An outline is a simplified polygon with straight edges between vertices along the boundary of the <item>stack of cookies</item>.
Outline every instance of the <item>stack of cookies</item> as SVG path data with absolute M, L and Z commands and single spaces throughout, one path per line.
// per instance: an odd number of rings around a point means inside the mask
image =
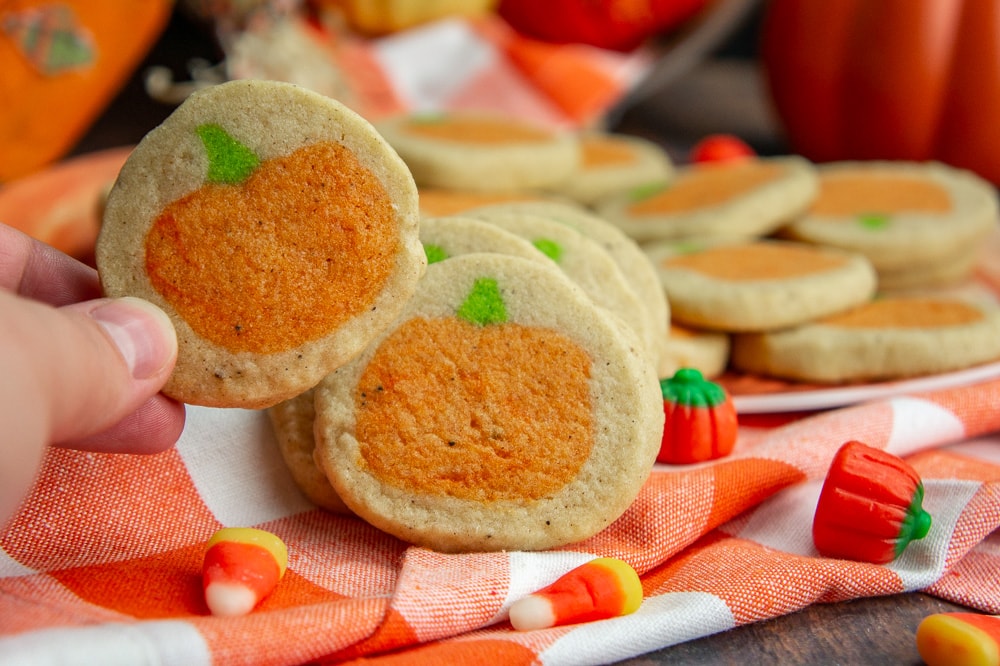
M 552 548 L 588 538 L 618 518 L 638 495 L 655 462 L 664 421 L 656 364 L 669 317 L 664 293 L 647 255 L 620 230 L 575 208 L 486 208 L 421 220 L 415 176 L 469 193 L 482 181 L 474 172 L 497 160 L 494 183 L 503 188 L 547 186 L 578 168 L 578 140 L 520 126 L 512 136 L 526 146 L 495 146 L 484 155 L 433 148 L 421 161 L 424 145 L 456 134 L 486 137 L 489 145 L 512 129 L 499 121 L 473 118 L 414 121 L 414 130 L 382 128 L 401 147 L 398 153 L 372 125 L 337 102 L 293 85 L 266 81 L 235 81 L 194 94 L 135 148 L 109 194 L 96 258 L 106 294 L 147 298 L 168 312 L 178 332 L 178 363 L 164 393 L 194 405 L 267 409 L 283 458 L 306 496 L 329 511 L 356 515 L 409 542 L 444 551 Z

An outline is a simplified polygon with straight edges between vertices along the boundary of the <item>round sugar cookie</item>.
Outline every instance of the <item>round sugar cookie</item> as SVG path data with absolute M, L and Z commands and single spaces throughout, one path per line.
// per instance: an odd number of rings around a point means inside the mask
M 896 379 L 958 370 L 1000 358 L 1000 309 L 969 301 L 927 297 L 896 297 L 878 299 L 847 312 L 786 330 L 733 336 L 732 365 L 743 371 L 806 382 L 831 383 Z
M 697 236 L 705 236 L 746 239 L 766 236 L 804 212 L 815 196 L 818 187 L 815 166 L 796 155 L 694 164 L 679 168 L 670 183 L 638 188 L 606 199 L 596 206 L 597 213 L 618 226 L 631 237 L 641 242 Z
M 292 476 L 293 480 L 306 497 L 316 505 L 334 513 L 343 514 L 351 513 L 317 465 L 314 458 L 315 445 L 314 428 L 315 417 L 314 392 L 312 388 L 304 393 L 266 409 L 282 457 Z
M 575 134 L 565 131 L 556 131 L 517 119 L 482 113 L 465 112 L 404 115 L 389 118 L 378 123 L 379 130 L 409 167 L 418 186 L 475 191 L 514 191 L 549 187 L 564 180 L 578 168 L 580 157 L 579 143 Z
M 591 131 L 580 134 L 581 162 L 579 169 L 568 179 L 554 188 L 555 192 L 585 206 L 594 206 L 600 201 L 616 194 L 631 191 L 638 187 L 667 184 L 674 176 L 674 166 L 665 149 L 651 141 L 640 137 L 617 133 Z
M 663 429 L 662 398 L 654 370 L 640 352 L 633 333 L 592 301 L 553 267 L 517 257 L 485 253 L 463 255 L 430 265 L 406 311 L 386 333 L 349 364 L 329 375 L 316 390 L 318 461 L 346 504 L 368 522 L 408 542 L 445 552 L 547 549 L 584 540 L 614 522 L 636 498 L 654 463 Z
M 997 227 L 997 196 L 994 187 L 970 172 L 937 163 L 871 161 L 830 163 L 818 167 L 819 181 L 818 195 L 804 214 L 781 230 L 782 235 L 790 239 L 836 247 L 866 255 L 880 273 L 941 264 L 948 258 L 971 252 Z
M 546 263 L 550 262 L 548 256 L 524 238 L 481 219 L 456 215 L 422 219 L 420 227 L 420 237 L 429 264 L 456 256 L 473 253 L 491 252 L 520 257 Z
M 468 216 L 475 216 L 529 241 L 547 256 L 598 305 L 617 315 L 636 332 L 640 341 L 654 363 L 659 359 L 660 342 L 646 307 L 608 251 L 601 245 L 570 226 L 539 215 L 524 213 L 484 213 L 468 211 Z
M 412 293 L 426 263 L 418 235 L 417 190 L 406 166 L 367 121 L 337 102 L 292 84 L 241 79 L 195 92 L 160 125 L 145 136 L 126 161 L 108 198 L 95 255 L 103 289 L 108 296 L 140 296 L 165 309 L 178 333 L 179 361 L 163 392 L 183 402 L 220 407 L 264 408 L 298 395 L 359 352 L 374 335 L 389 324 Z
M 692 327 L 729 332 L 763 331 L 792 326 L 849 309 L 870 300 L 876 291 L 876 273 L 864 256 L 836 249 L 786 241 L 759 240 L 748 242 L 715 244 L 684 252 L 684 244 L 664 243 L 648 249 L 666 290 L 675 322 Z

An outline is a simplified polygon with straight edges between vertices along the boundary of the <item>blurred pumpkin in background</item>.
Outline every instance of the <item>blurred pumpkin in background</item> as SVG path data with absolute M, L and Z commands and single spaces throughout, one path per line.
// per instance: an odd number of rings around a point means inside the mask
M 560 43 L 581 43 L 601 48 L 625 51 L 633 49 L 647 39 L 676 27 L 694 16 L 708 4 L 711 0 L 549 0 L 542 2 L 538 0 L 499 0 L 498 12 L 510 25 L 523 34 L 545 41 Z
M 146 0 L 130 2 L 109 2 L 93 0 L 7 0 L 0 3 L 0 183 L 29 173 L 61 157 L 71 149 L 124 84 L 165 27 L 172 8 L 171 0 Z
M 817 162 L 848 159 L 938 160 L 973 171 L 1000 185 L 1000 11 L 997 0 L 768 0 L 761 25 L 760 55 L 775 110 L 783 124 L 791 149 Z

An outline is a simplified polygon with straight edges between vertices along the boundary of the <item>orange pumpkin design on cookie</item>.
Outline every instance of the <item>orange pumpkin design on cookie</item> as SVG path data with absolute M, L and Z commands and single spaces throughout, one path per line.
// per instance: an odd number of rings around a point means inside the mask
M 408 118 L 402 129 L 408 133 L 426 138 L 472 144 L 503 145 L 514 143 L 544 143 L 552 140 L 553 134 L 541 128 L 522 122 L 510 119 L 495 117 L 473 117 L 461 115 L 433 114 L 420 114 Z
M 628 213 L 635 216 L 673 214 L 678 214 L 713 206 L 744 195 L 780 178 L 784 171 L 780 166 L 760 160 L 745 160 L 737 162 L 707 163 L 686 170 L 668 185 L 656 184 L 635 190 L 632 194 L 634 201 L 628 208 Z
M 847 173 L 831 175 L 821 179 L 818 195 L 808 213 L 819 216 L 829 216 L 847 221 L 853 219 L 858 223 L 869 228 L 877 228 L 885 225 L 893 214 L 901 211 L 936 214 L 947 214 L 952 208 L 952 200 L 948 190 L 930 179 L 875 172 L 877 173 Z
M 364 372 L 356 391 L 357 435 L 365 465 L 382 480 L 410 492 L 438 494 L 483 501 L 502 499 L 537 499 L 558 490 L 577 475 L 594 439 L 588 380 L 591 360 L 586 350 L 558 331 L 509 322 L 496 280 L 480 277 L 454 318 L 412 318 L 384 341 Z
M 145 258 L 150 281 L 199 335 L 230 350 L 268 353 L 291 348 L 317 338 L 368 308 L 383 286 L 393 266 L 398 239 L 390 197 L 375 175 L 360 165 L 352 152 L 333 142 L 318 142 L 281 157 L 263 161 L 216 124 L 199 125 L 198 132 L 208 154 L 209 168 L 205 185 L 169 205 L 155 220 L 146 237 Z

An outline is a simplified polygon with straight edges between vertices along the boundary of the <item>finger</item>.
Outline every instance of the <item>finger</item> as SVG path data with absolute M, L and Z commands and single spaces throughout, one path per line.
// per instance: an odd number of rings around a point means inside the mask
M 5 376 L 5 381 L 22 382 L 24 391 L 33 392 L 47 440 L 51 443 L 78 440 L 103 432 L 133 412 L 158 392 L 168 378 L 176 360 L 177 346 L 174 330 L 166 315 L 150 303 L 135 298 L 101 299 L 57 309 L 26 299 L 0 292 L 0 354 L 6 354 L 14 372 Z M 18 416 L 8 414 L 8 422 Z
M 94 299 L 100 296 L 100 287 L 97 273 L 94 269 L 11 227 L 0 224 L 0 288 L 43 302 L 58 306 Z
M 108 429 L 88 437 L 61 442 L 59 446 L 81 450 L 108 453 L 127 453 L 150 454 L 159 453 L 172 447 L 178 440 L 182 433 L 185 422 L 185 405 L 158 393 L 136 410 Z

